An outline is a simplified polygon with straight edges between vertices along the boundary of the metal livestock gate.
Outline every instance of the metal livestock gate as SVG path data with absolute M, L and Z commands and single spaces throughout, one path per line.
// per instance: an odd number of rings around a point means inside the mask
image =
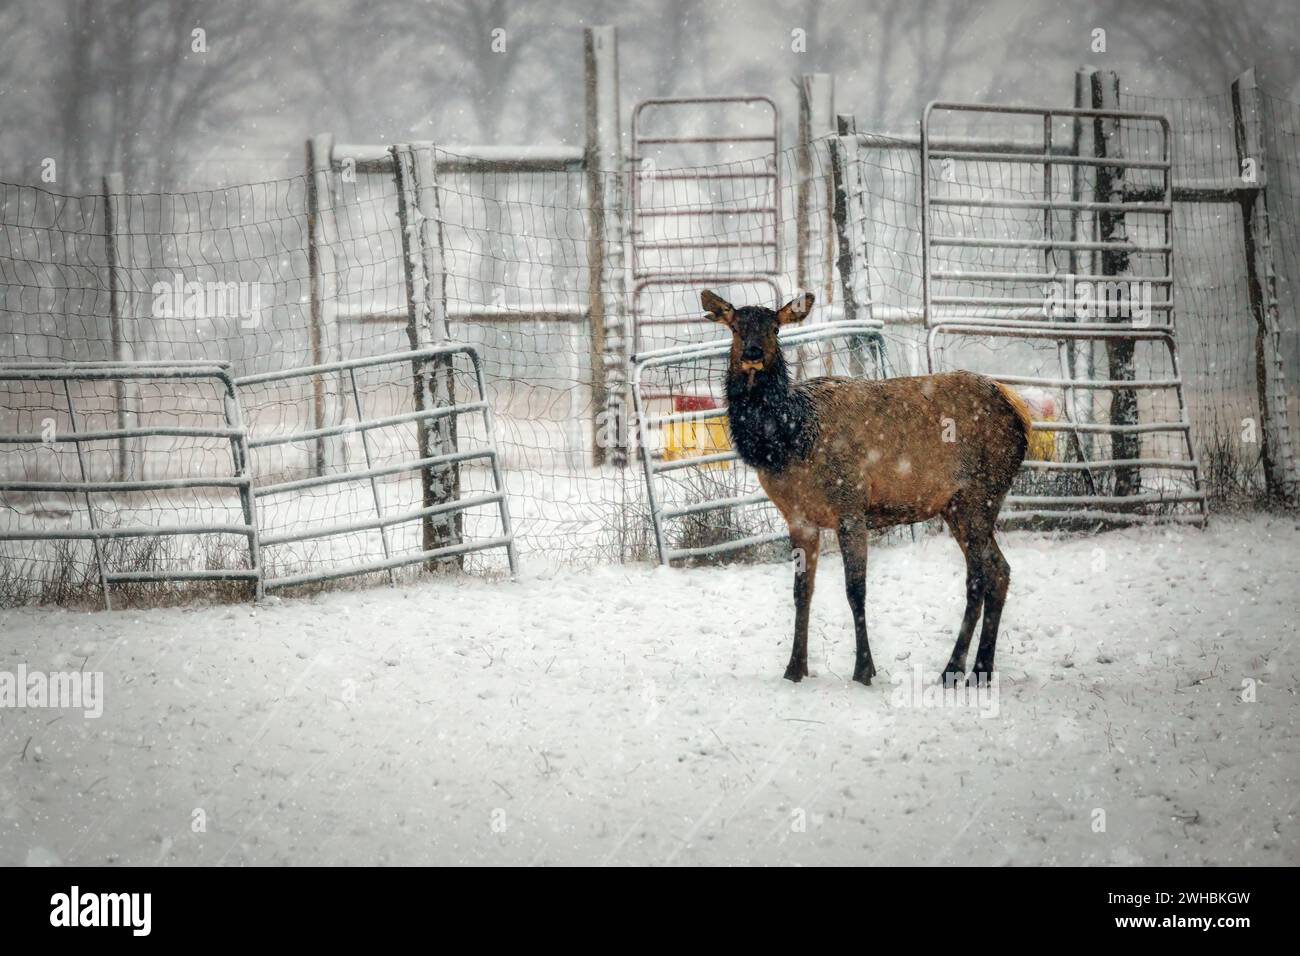
M 672 344 L 691 339 L 690 330 L 699 328 L 698 316 L 666 315 L 644 301 L 650 289 L 761 284 L 768 290 L 774 307 L 781 293 L 778 280 L 782 270 L 782 236 L 780 162 L 780 110 L 770 97 L 755 95 L 649 98 L 634 106 L 631 124 L 631 190 L 629 236 L 633 284 L 630 310 L 633 324 L 632 353 L 641 353 L 651 344 L 642 337 L 656 330 L 688 330 L 663 333 Z M 651 117 L 680 116 L 701 107 L 752 107 L 765 115 L 760 133 L 718 129 L 718 122 L 709 123 L 705 134 L 670 135 L 667 130 L 655 131 Z M 697 147 L 711 147 L 720 151 L 751 146 L 762 148 L 759 155 L 718 165 L 700 163 Z M 672 166 L 661 166 L 664 151 L 670 151 Z M 740 269 L 733 265 L 736 257 L 744 263 Z
M 921 145 L 923 296 L 930 368 L 948 364 L 949 339 L 961 342 L 961 364 L 1022 389 L 1035 412 L 1035 431 L 1063 436 L 1026 460 L 1022 480 L 1008 497 L 1002 518 L 1131 522 L 1162 520 L 1203 522 L 1207 509 L 1179 372 L 1174 320 L 1173 191 L 1168 120 L 1157 114 L 1121 110 L 931 103 L 923 111 Z M 960 137 L 948 128 L 955 122 L 973 126 L 1000 120 L 1014 130 L 1004 142 Z M 1093 128 L 1093 155 L 1081 151 L 1085 123 Z
M 105 607 L 112 608 L 111 586 L 181 581 L 247 581 L 255 598 L 262 595 L 263 575 L 248 444 L 237 387 L 227 364 L 210 362 L 122 363 L 109 361 L 74 364 L 23 363 L 0 366 L 0 386 L 14 431 L 0 435 L 0 444 L 27 447 L 26 471 L 56 476 L 52 479 L 18 480 L 0 476 L 0 493 L 14 514 L 26 516 L 0 530 L 4 560 L 53 567 L 60 576 L 82 564 L 81 556 L 59 552 L 58 542 L 88 542 Z M 209 540 L 232 537 L 245 542 L 243 555 L 179 550 L 185 540 L 195 541 L 200 535 Z M 141 394 L 131 415 L 121 416 L 119 403 L 101 388 L 128 382 Z M 166 496 L 174 524 L 147 522 L 156 496 Z M 139 460 L 138 477 L 117 474 L 123 448 Z M 234 501 L 213 503 L 193 493 L 214 491 L 234 494 Z M 19 542 L 30 542 L 28 552 L 15 554 Z M 14 504 L 24 500 L 31 506 L 24 512 Z M 225 468 L 215 465 L 224 448 Z M 73 456 L 60 453 L 70 444 Z
M 511 573 L 518 570 L 513 533 L 478 353 L 466 345 L 450 345 L 235 379 L 223 362 L 32 364 L 0 365 L 0 392 L 8 396 L 0 423 L 0 445 L 14 446 L 18 476 L 0 475 L 0 495 L 10 516 L 0 532 L 0 558 L 37 581 L 62 583 L 69 595 L 90 583 L 111 609 L 113 587 L 181 582 L 247 582 L 255 599 L 265 590 L 382 572 L 417 564 L 431 566 L 484 550 L 504 548 Z M 285 391 L 306 391 L 314 381 L 342 382 L 354 412 L 336 425 L 303 428 L 282 419 L 260 421 L 258 410 L 276 410 Z M 394 366 L 411 370 L 428 394 L 413 395 L 410 380 L 387 391 L 359 387 L 358 377 Z M 461 401 L 433 403 L 436 370 L 445 362 L 453 370 Z M 318 475 L 312 450 L 322 439 L 340 439 L 340 454 Z M 128 381 L 136 393 L 135 410 L 120 424 L 113 390 Z M 346 535 L 354 540 L 345 554 L 330 554 L 330 543 Z M 123 447 L 134 467 L 125 478 L 116 472 Z M 305 497 L 300 492 L 323 486 L 332 490 L 328 499 Z M 383 408 L 366 408 L 363 395 L 385 403 Z M 450 452 L 433 437 L 440 431 L 450 439 Z M 252 416 L 245 418 L 245 398 L 251 399 Z M 378 376 L 392 385 L 391 371 Z M 85 553 L 68 550 L 85 542 Z
M 246 394 L 304 382 L 339 381 L 342 403 L 351 404 L 353 413 L 338 424 L 300 429 L 274 427 L 247 440 L 260 480 L 252 487 L 261 515 L 260 543 L 267 556 L 266 588 L 280 588 L 383 571 L 392 583 L 397 568 L 418 564 L 429 565 L 488 549 L 505 548 L 511 573 L 518 569 L 510 515 L 493 436 L 493 424 L 478 351 L 463 344 L 446 344 L 419 350 L 242 377 L 236 383 Z M 415 386 L 413 409 L 381 412 L 365 407 L 357 376 L 376 371 L 382 381 L 395 378 L 382 372 L 393 367 L 411 370 Z M 305 448 L 329 439 L 352 439 L 357 448 L 322 474 L 313 466 L 281 479 L 284 449 L 300 446 L 299 462 L 311 460 Z M 305 549 L 319 549 L 327 539 L 351 535 L 366 561 L 333 560 L 312 550 L 312 570 L 297 570 Z M 297 505 L 300 492 L 313 488 L 330 488 L 330 515 Z M 435 383 L 440 375 L 450 375 L 457 383 L 450 401 L 434 401 Z M 481 415 L 481 428 L 473 447 L 464 448 L 469 415 Z M 488 466 L 470 495 L 463 494 L 474 478 L 461 468 L 477 462 Z M 397 396 L 382 396 L 390 402 L 413 396 L 409 385 Z M 456 400 L 453 395 L 467 387 L 473 391 L 468 400 Z M 474 510 L 476 527 L 466 529 L 464 515 Z M 401 476 L 418 475 L 416 484 L 401 484 Z

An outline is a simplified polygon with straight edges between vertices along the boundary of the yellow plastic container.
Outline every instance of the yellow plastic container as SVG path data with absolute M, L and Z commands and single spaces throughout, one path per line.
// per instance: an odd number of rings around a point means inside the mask
M 1044 461 L 1059 461 L 1057 438 L 1058 431 L 1035 430 L 1030 433 L 1026 456 L 1027 460 Z M 1035 420 L 1054 422 L 1058 420 L 1056 400 L 1053 396 L 1039 389 L 1025 389 L 1020 392 L 1030 408 Z
M 669 423 L 665 433 L 664 460 L 673 461 L 731 451 L 731 446 L 725 413 L 713 418 Z M 717 401 L 711 397 L 705 396 L 673 395 L 673 412 L 678 413 L 690 412 L 695 413 L 706 412 L 719 407 Z M 731 462 L 712 462 L 702 467 L 718 469 L 729 469 Z
M 1057 448 L 1056 437 L 1058 433 L 1054 432 L 1036 430 L 1031 433 L 1026 456 L 1029 460 L 1042 461 L 1057 461 Z M 1055 420 L 1053 419 L 1041 419 L 1045 420 Z

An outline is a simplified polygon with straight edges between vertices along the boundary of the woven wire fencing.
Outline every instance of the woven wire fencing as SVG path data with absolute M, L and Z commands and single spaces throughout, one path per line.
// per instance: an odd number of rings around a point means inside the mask
M 674 166 L 672 157 L 602 178 L 605 190 L 627 199 L 629 240 L 643 246 L 593 283 L 589 178 L 582 170 L 447 172 L 438 179 L 449 335 L 476 347 L 484 360 L 489 400 L 520 551 L 528 560 L 577 564 L 644 559 L 654 554 L 641 469 L 600 453 L 604 442 L 631 443 L 636 430 L 604 418 L 622 382 L 612 368 L 640 351 L 726 338 L 700 315 L 698 291 L 706 285 L 737 304 L 778 304 L 802 287 L 818 296 L 809 324 L 845 318 L 831 138 L 742 159 L 726 153 L 696 166 Z M 116 194 L 107 218 L 105 199 L 0 183 L 0 362 L 223 361 L 237 378 L 410 349 L 407 272 L 392 174 L 330 177 L 332 217 L 320 235 L 321 323 L 313 322 L 308 178 L 302 176 L 187 193 Z M 1198 453 L 1208 462 L 1226 442 L 1239 452 L 1241 421 L 1259 413 L 1254 378 L 1254 331 L 1245 284 L 1240 213 L 1230 205 L 1179 204 L 1175 211 L 1176 321 Z M 891 374 L 924 373 L 918 155 L 915 143 L 865 134 L 857 139 L 862 204 L 851 210 L 848 232 L 869 317 L 884 320 Z M 228 453 L 195 438 L 90 448 L 82 463 L 67 444 L 0 445 L 0 477 L 9 480 L 81 473 L 125 480 L 226 474 Z M 1270 208 L 1289 384 L 1300 380 L 1295 304 L 1300 107 L 1265 95 Z M 349 382 L 296 375 L 245 390 L 243 415 L 251 439 L 346 423 L 359 415 Z M 1169 113 L 1173 124 L 1175 178 L 1223 178 L 1236 172 L 1227 97 L 1193 101 L 1127 100 L 1122 106 Z M 254 453 L 255 478 L 266 483 L 348 470 L 367 451 L 346 436 L 325 446 L 309 441 L 269 444 Z M 374 496 L 321 485 L 263 505 L 262 520 L 280 532 L 327 514 L 361 518 Z M 92 507 L 102 521 L 123 510 L 163 525 L 177 514 L 203 516 L 231 506 L 198 492 L 96 495 Z M 170 384 L 131 383 L 124 404 L 137 419 L 183 423 L 203 418 L 205 398 Z M 66 395 L 9 384 L 0 398 L 0 433 L 39 431 L 47 418 L 64 428 Z M 408 372 L 378 366 L 359 376 L 357 395 L 365 415 L 400 416 L 413 406 Z M 0 507 L 5 528 L 85 521 L 85 502 L 7 493 Z M 282 549 L 283 570 L 369 559 L 383 543 L 373 535 Z M 707 363 L 661 388 L 658 411 L 720 400 L 721 372 Z M 116 387 L 99 381 L 73 396 L 81 415 L 104 420 L 124 402 Z M 807 345 L 791 358 L 798 378 L 840 370 L 845 357 L 826 345 Z M 1029 197 L 1038 187 L 990 166 L 973 187 Z M 623 299 L 628 314 L 608 316 L 595 342 L 589 312 L 592 289 Z M 370 453 L 383 462 L 412 454 L 410 433 L 376 433 Z M 1207 473 L 1212 485 L 1258 487 L 1251 464 L 1238 462 Z M 398 504 L 417 500 L 412 476 L 386 476 L 380 494 Z M 173 561 L 213 564 L 229 559 L 198 549 Z M 956 363 L 978 368 L 980 343 L 974 342 Z M 499 557 L 477 554 L 466 566 L 496 567 Z M 749 487 L 741 472 L 706 477 Z M 437 165 L 455 168 L 457 156 L 438 150 Z M 607 235 L 604 258 L 612 259 L 619 237 Z M 466 524 L 497 520 L 487 509 Z
M 440 173 L 437 190 L 444 262 L 447 323 L 450 339 L 474 346 L 482 356 L 498 449 L 521 551 L 537 559 L 567 563 L 617 559 L 625 480 L 621 470 L 593 467 L 592 343 L 585 311 L 588 291 L 586 215 L 582 172 Z M 329 351 L 347 359 L 411 348 L 407 309 L 408 291 L 398 219 L 398 194 L 392 174 L 358 171 L 354 177 L 333 176 L 331 222 L 323 228 L 330 256 L 322 258 L 332 294 L 324 309 Z M 395 382 L 386 395 L 367 400 L 383 411 L 383 402 L 408 400 L 409 384 Z M 440 169 L 463 159 L 438 148 L 434 159 Z M 339 418 L 330 401 L 326 416 Z
M 320 280 L 330 289 L 321 324 L 313 323 L 306 177 L 179 194 L 115 194 L 108 208 L 102 196 L 69 197 L 30 187 L 4 186 L 0 361 L 223 361 L 237 379 L 408 349 L 407 278 L 392 175 L 361 173 L 331 179 L 331 222 L 320 231 Z M 587 266 L 590 238 L 584 173 L 450 173 L 439 178 L 438 197 L 445 256 L 448 327 L 452 338 L 475 346 L 484 358 L 488 395 L 521 552 L 536 559 L 573 563 L 637 559 L 651 555 L 649 519 L 640 472 L 634 466 L 595 463 L 602 432 L 596 398 L 596 356 L 586 309 L 592 282 Z M 411 430 L 369 432 L 371 448 L 361 449 L 356 435 L 326 442 L 276 440 L 296 432 L 347 424 L 361 416 L 397 417 L 411 410 L 410 381 L 399 367 L 372 367 L 359 376 L 357 392 L 338 374 L 262 380 L 240 390 L 255 476 L 260 484 L 279 484 L 353 469 L 364 451 L 378 467 L 411 455 Z M 796 150 L 778 153 L 782 214 L 770 228 L 781 231 L 783 251 L 760 265 L 771 287 L 787 285 L 799 228 L 814 238 L 806 272 L 832 317 L 835 300 L 828 149 L 823 141 L 808 151 L 807 198 L 800 206 Z M 122 481 L 218 476 L 228 464 L 199 445 L 179 438 L 158 449 L 106 447 L 88 455 L 91 476 Z M 325 516 L 344 522 L 363 519 L 375 494 L 362 483 L 347 487 L 316 486 L 258 500 L 259 522 L 266 535 L 283 537 Z M 161 526 L 179 514 L 199 523 L 210 517 L 198 490 L 186 495 L 104 493 L 70 507 L 36 503 L 33 512 L 63 522 L 105 521 L 122 506 Z M 120 397 L 98 382 L 96 397 L 78 396 L 77 411 L 102 417 L 125 405 L 132 420 L 191 422 L 200 414 L 189 395 L 130 382 Z M 375 559 L 383 542 L 369 531 L 266 549 L 267 569 L 277 574 Z M 75 447 L 31 444 L 0 448 L 0 468 L 6 478 L 77 472 Z M 719 331 L 698 315 L 698 286 L 686 287 L 668 308 L 662 299 L 641 310 L 646 319 L 680 321 L 688 338 L 716 338 Z M 744 203 L 740 192 L 710 193 L 707 178 L 699 182 L 680 180 L 659 201 L 696 205 Z M 42 398 L 9 391 L 3 404 L 4 432 L 30 432 Z M 410 474 L 385 477 L 380 494 L 397 508 L 417 501 L 416 481 Z M 759 265 L 733 255 L 731 262 L 691 263 L 697 274 L 759 270 Z M 918 263 L 909 259 L 901 280 L 885 266 L 872 272 L 876 282 L 915 285 Z M 738 233 L 733 215 L 697 217 L 719 237 Z M 825 372 L 830 355 L 800 354 L 799 375 Z M 216 561 L 194 549 L 168 558 L 175 568 Z M 91 573 L 91 554 L 83 547 L 76 556 L 79 576 Z M 684 220 L 672 220 L 664 236 L 681 239 Z M 3 512 L 11 525 L 21 517 L 7 498 Z M 628 188 L 621 175 L 609 174 L 610 189 Z M 456 158 L 439 151 L 440 167 Z
M 1209 490 L 1221 503 L 1247 501 L 1260 495 L 1263 481 L 1257 432 L 1261 414 L 1256 364 L 1257 325 L 1251 313 L 1241 205 L 1229 202 L 1177 202 L 1174 215 L 1175 293 L 1181 362 L 1190 415 Z M 1300 189 L 1300 106 L 1260 91 L 1268 208 L 1272 237 L 1271 257 L 1277 273 L 1277 317 L 1293 442 L 1300 409 L 1300 316 L 1297 312 L 1296 292 L 1300 287 L 1300 245 L 1297 241 Z M 1175 182 L 1229 182 L 1242 176 L 1234 134 L 1234 112 L 1229 93 L 1205 97 L 1176 99 L 1122 94 L 1123 107 L 1161 113 L 1169 117 L 1173 133 L 1173 169 Z

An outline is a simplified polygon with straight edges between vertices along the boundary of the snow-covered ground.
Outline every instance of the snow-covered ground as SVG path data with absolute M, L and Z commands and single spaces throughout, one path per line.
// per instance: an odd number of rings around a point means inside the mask
M 0 611 L 0 670 L 104 672 L 104 712 L 0 708 L 0 863 L 340 864 L 391 863 L 1297 864 L 1300 860 L 1300 722 L 1296 711 L 1300 657 L 1300 530 L 1292 517 L 1217 518 L 1208 531 L 1153 529 L 1064 538 L 1019 533 L 1005 537 L 1014 575 L 999 651 L 997 706 L 923 707 L 907 697 L 917 666 L 929 677 L 946 661 L 962 608 L 961 556 L 947 535 L 875 548 L 869 572 L 869 626 L 879 677 L 871 689 L 850 682 L 853 637 L 838 557 L 823 558 L 814 606 L 810 681 L 783 682 L 793 616 L 789 568 L 769 565 L 674 571 L 640 566 L 527 572 L 519 582 L 464 578 L 244 606 L 102 612 Z

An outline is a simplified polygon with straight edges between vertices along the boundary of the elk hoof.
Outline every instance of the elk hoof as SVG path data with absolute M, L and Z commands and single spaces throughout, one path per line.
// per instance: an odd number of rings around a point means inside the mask
M 873 673 L 869 672 L 864 673 L 855 673 L 852 679 L 856 682 L 863 684 L 865 686 L 871 686 Z
M 796 683 L 800 682 L 804 677 L 809 676 L 806 663 L 791 662 L 785 671 L 784 678 Z
M 977 665 L 975 669 L 971 671 L 967 678 L 966 683 L 968 687 L 990 686 L 992 675 L 992 668 L 982 668 Z
M 956 687 L 962 680 L 964 676 L 964 667 L 959 668 L 949 664 L 942 673 L 940 682 L 943 687 L 951 689 Z
M 872 677 L 876 676 L 876 670 L 873 665 L 856 667 L 853 676 L 853 681 L 858 682 L 866 686 L 871 686 L 872 681 Z

